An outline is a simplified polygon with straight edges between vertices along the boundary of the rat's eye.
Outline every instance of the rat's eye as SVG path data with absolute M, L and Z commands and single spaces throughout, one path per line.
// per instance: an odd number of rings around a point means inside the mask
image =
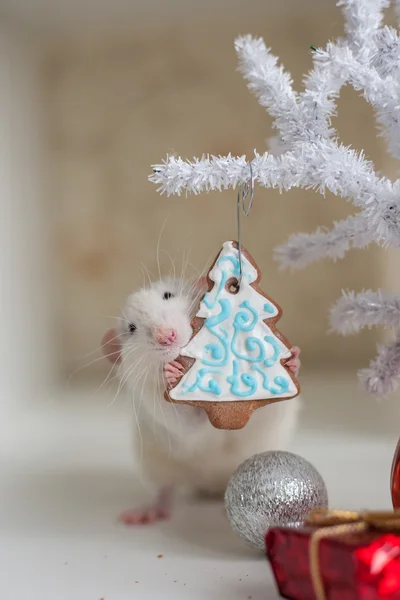
M 129 331 L 129 333 L 134 333 L 137 328 L 135 324 L 133 323 L 129 323 L 128 327 Z
M 170 292 L 165 292 L 162 299 L 167 300 L 174 297 L 174 295 Z

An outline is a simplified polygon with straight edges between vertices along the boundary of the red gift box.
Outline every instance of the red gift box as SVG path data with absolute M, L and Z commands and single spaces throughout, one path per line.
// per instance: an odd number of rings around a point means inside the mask
M 270 529 L 266 535 L 267 552 L 280 594 L 284 597 L 294 600 L 400 600 L 400 533 L 381 532 L 363 522 L 357 533 L 357 526 L 330 524 L 334 526 L 277 527 Z

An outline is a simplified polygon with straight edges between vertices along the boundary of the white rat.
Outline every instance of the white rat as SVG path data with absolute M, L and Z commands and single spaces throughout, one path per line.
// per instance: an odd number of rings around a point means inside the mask
M 189 486 L 198 492 L 214 495 L 223 495 L 230 476 L 242 461 L 256 453 L 284 448 L 290 439 L 297 421 L 299 403 L 297 398 L 258 409 L 244 428 L 239 430 L 218 430 L 211 425 L 204 410 L 193 406 L 174 404 L 164 401 L 165 383 L 174 384 L 182 373 L 180 364 L 175 361 L 183 347 L 189 342 L 192 332 L 190 323 L 198 308 L 198 301 L 207 288 L 206 278 L 201 278 L 188 290 L 177 280 L 168 277 L 129 295 L 118 328 L 108 330 L 103 338 L 102 347 L 111 362 L 118 363 L 119 376 L 132 392 L 140 435 L 135 436 L 136 445 L 141 445 L 142 469 L 149 481 L 157 488 L 153 503 L 148 506 L 129 510 L 122 514 L 121 519 L 125 524 L 143 524 L 170 517 L 173 489 L 177 486 Z M 295 375 L 300 367 L 299 348 L 292 348 L 292 356 L 286 364 Z

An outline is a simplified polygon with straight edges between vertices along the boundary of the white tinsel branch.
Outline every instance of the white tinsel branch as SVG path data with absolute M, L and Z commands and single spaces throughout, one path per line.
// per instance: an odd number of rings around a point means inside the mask
M 364 158 L 363 154 L 339 144 L 331 137 L 330 118 L 334 112 L 334 97 L 351 72 L 357 72 L 360 63 L 352 61 L 352 52 L 347 48 L 330 44 L 327 51 L 315 52 L 315 68 L 305 81 L 306 91 L 298 97 L 291 91 L 290 80 L 261 40 L 246 36 L 238 39 L 236 45 L 238 51 L 240 67 L 248 80 L 250 89 L 256 93 L 260 100 L 276 118 L 282 143 L 291 149 L 278 156 L 256 154 L 252 162 L 255 181 L 264 186 L 287 190 L 293 187 L 312 188 L 324 193 L 326 189 L 349 200 L 366 211 L 366 216 L 377 241 L 400 246 L 400 219 L 399 184 L 377 176 L 371 163 Z M 188 161 L 171 157 L 162 163 L 153 166 L 154 173 L 149 179 L 157 184 L 160 193 L 180 194 L 184 191 L 197 194 L 203 191 L 227 189 L 249 179 L 249 170 L 244 156 L 237 158 L 230 156 L 224 157 L 205 157 Z M 337 65 L 334 59 L 335 52 L 340 59 Z
M 334 224 L 331 230 L 320 229 L 310 234 L 294 234 L 287 243 L 277 249 L 276 255 L 282 266 L 301 267 L 321 258 L 341 259 L 350 248 L 366 246 L 372 242 L 400 247 L 400 180 L 394 181 L 378 176 L 373 165 L 364 155 L 340 144 L 337 133 L 331 122 L 336 113 L 336 100 L 343 85 L 348 83 L 368 101 L 374 109 L 378 125 L 388 142 L 389 151 L 400 159 L 400 43 L 398 31 L 382 25 L 383 11 L 390 4 L 389 0 L 340 0 L 345 19 L 346 36 L 312 52 L 313 68 L 304 79 L 304 92 L 298 93 L 293 90 L 291 78 L 261 39 L 244 36 L 238 38 L 235 43 L 241 71 L 247 81 L 249 88 L 272 116 L 278 134 L 272 143 L 273 153 L 255 154 L 252 160 L 252 171 L 255 183 L 284 191 L 296 187 L 306 189 L 311 188 L 323 195 L 328 191 L 353 203 L 360 212 Z M 234 157 L 230 155 L 224 157 L 206 156 L 189 161 L 170 157 L 154 167 L 150 180 L 158 185 L 159 192 L 169 195 L 227 189 L 249 181 L 251 171 L 246 156 Z M 332 326 L 342 333 L 356 332 L 362 327 L 378 325 L 400 328 L 400 299 L 383 293 L 367 291 L 357 295 L 352 292 L 346 293 L 332 310 Z M 361 375 L 371 393 L 386 393 L 395 388 L 400 371 L 400 332 L 392 344 L 381 348 L 378 356 Z M 396 1 L 396 9 L 400 19 L 400 0 Z
M 312 143 L 297 144 L 293 150 L 276 157 L 268 153 L 261 155 L 256 153 L 252 163 L 253 180 L 266 187 L 277 188 L 281 191 L 294 187 L 313 188 L 324 194 L 326 190 L 344 198 L 365 209 L 367 227 L 374 232 L 375 241 L 400 246 L 400 208 L 398 190 L 399 184 L 394 185 L 387 179 L 377 177 L 369 161 L 352 149 L 337 145 L 333 140 L 317 140 Z M 248 181 L 250 174 L 249 167 L 244 156 L 236 158 L 229 155 L 225 157 L 210 156 L 186 162 L 180 158 L 170 157 L 161 164 L 153 166 L 153 174 L 149 179 L 158 185 L 158 191 L 162 194 L 180 194 L 184 191 L 196 194 L 206 191 L 226 189 Z
M 400 40 L 397 32 L 394 28 L 386 26 L 375 35 L 376 51 L 372 57 L 371 64 L 376 70 L 382 78 L 398 76 L 400 68 Z
M 248 35 L 239 37 L 235 41 L 235 48 L 238 55 L 239 69 L 248 82 L 248 87 L 256 96 L 260 104 L 268 109 L 269 114 L 275 118 L 274 127 L 278 129 L 283 142 L 290 140 L 293 134 L 291 124 L 296 123 L 296 127 L 304 127 L 301 117 L 301 110 L 297 103 L 297 95 L 292 88 L 292 79 L 284 70 L 282 66 L 277 65 L 278 59 L 270 53 L 270 49 L 266 47 L 264 41 L 260 38 L 253 38 Z
M 372 37 L 381 24 L 383 19 L 383 15 L 382 11 L 390 5 L 390 0 L 358 0 L 339 0 L 336 5 L 341 7 L 345 18 L 345 30 L 351 46 L 360 49 L 365 47 L 365 36 Z
M 400 375 L 400 333 L 398 330 L 394 339 L 389 345 L 383 345 L 378 347 L 378 354 L 376 358 L 370 362 L 369 367 L 359 371 L 360 380 L 368 393 L 379 396 L 385 396 L 393 392 L 398 388 Z
M 291 235 L 286 243 L 275 248 L 274 257 L 280 264 L 281 268 L 291 267 L 295 269 L 302 268 L 315 261 L 324 258 L 329 258 L 335 260 L 343 258 L 346 252 L 351 248 L 364 248 L 375 240 L 375 231 L 369 228 L 368 222 L 363 213 L 355 216 L 351 216 L 344 220 L 334 223 L 334 227 L 329 231 L 320 227 L 312 234 L 299 233 Z
M 351 84 L 356 91 L 360 91 L 364 97 L 375 109 L 376 118 L 381 129 L 388 141 L 388 150 L 396 157 L 400 157 L 400 91 L 399 82 L 391 76 L 383 78 L 376 68 L 372 67 L 373 57 L 377 55 L 377 51 L 374 47 L 374 52 L 371 57 L 360 52 L 358 55 L 350 54 L 348 47 L 331 49 L 331 60 L 335 63 L 336 67 Z M 397 63 L 394 58 L 392 66 Z
M 394 295 L 379 290 L 375 292 L 370 290 L 366 290 L 358 294 L 353 291 L 343 291 L 342 296 L 332 308 L 330 318 L 331 322 L 331 326 L 333 330 L 344 335 L 355 333 L 366 327 L 370 328 L 379 325 L 389 328 L 400 327 L 400 298 Z

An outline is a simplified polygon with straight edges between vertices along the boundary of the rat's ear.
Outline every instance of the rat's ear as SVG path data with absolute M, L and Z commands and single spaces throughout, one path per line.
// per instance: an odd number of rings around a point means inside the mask
M 120 337 L 117 330 L 114 328 L 107 330 L 102 339 L 101 346 L 102 351 L 104 355 L 110 362 L 114 364 L 120 362 L 121 358 L 122 347 L 120 341 L 119 342 Z

